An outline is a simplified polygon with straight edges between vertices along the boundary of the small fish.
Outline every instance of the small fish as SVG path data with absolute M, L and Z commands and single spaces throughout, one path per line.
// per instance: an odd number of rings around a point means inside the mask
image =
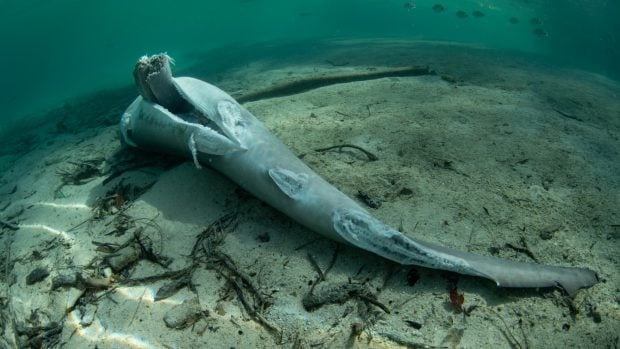
M 509 20 L 510 23 L 512 24 L 516 24 L 520 23 L 520 20 L 519 19 L 515 17 L 511 17 Z
M 456 12 L 456 17 L 463 19 L 468 17 L 468 14 L 464 11 L 460 10 Z
M 411 10 L 416 8 L 416 5 L 412 2 L 408 2 L 404 4 L 404 8 L 408 11 L 412 11 Z
M 478 10 L 474 11 L 473 10 L 472 14 L 474 17 L 479 18 L 484 17 L 485 15 L 484 13 Z
M 437 12 L 438 13 L 445 11 L 445 7 L 441 4 L 437 3 L 439 4 L 436 4 L 432 7 L 433 11 Z
M 532 18 L 531 18 L 529 22 L 531 23 L 529 24 L 536 25 L 542 25 L 542 20 L 536 17 Z
M 537 29 L 536 27 L 533 31 L 534 34 L 539 37 L 548 37 L 548 34 L 543 28 L 539 27 Z

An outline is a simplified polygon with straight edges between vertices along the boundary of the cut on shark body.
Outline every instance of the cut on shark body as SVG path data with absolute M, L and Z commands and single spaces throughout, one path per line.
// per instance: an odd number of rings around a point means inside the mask
M 491 279 L 499 286 L 528 288 L 560 287 L 573 297 L 579 289 L 589 287 L 598 282 L 597 274 L 590 269 L 573 267 L 552 266 L 514 261 L 460 251 L 411 238 L 379 221 L 357 203 L 323 179 L 298 158 L 253 115 L 222 90 L 201 80 L 188 77 L 172 77 L 169 58 L 165 53 L 148 57 L 142 57 L 135 66 L 134 75 L 140 95 L 128 108 L 121 118 L 121 133 L 125 143 L 132 146 L 190 157 L 198 167 L 205 165 L 215 169 L 257 197 L 311 230 L 334 240 L 366 250 L 398 263 L 445 270 Z

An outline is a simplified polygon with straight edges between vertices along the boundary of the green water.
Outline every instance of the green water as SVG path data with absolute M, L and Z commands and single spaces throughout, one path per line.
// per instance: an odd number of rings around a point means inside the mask
M 188 66 L 198 53 L 220 47 L 287 40 L 292 43 L 307 38 L 371 38 L 394 37 L 418 40 L 433 40 L 480 44 L 492 48 L 505 48 L 539 54 L 560 65 L 567 65 L 593 71 L 617 79 L 620 75 L 619 23 L 620 1 L 545 1 L 523 0 L 483 1 L 323 0 L 292 1 L 288 0 L 146 1 L 109 0 L 103 1 L 48 0 L 2 0 L 0 4 L 0 40 L 2 47 L 0 65 L 4 68 L 0 98 L 3 126 L 62 104 L 66 100 L 104 88 L 123 86 L 131 83 L 131 68 L 136 59 L 142 55 L 166 51 Z M 446 8 L 443 12 L 433 11 L 433 5 L 440 3 Z M 458 18 L 455 14 L 458 9 L 468 13 L 468 18 Z M 247 52 L 240 59 L 251 60 L 253 52 Z M 538 18 L 542 24 L 536 25 L 530 23 L 531 18 Z M 479 18 L 472 15 L 477 9 L 485 15 Z M 519 23 L 510 23 L 511 16 L 517 18 Z

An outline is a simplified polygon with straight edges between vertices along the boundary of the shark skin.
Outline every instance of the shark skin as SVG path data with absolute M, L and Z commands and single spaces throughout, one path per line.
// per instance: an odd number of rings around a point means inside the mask
M 590 287 L 598 282 L 598 274 L 587 268 L 553 266 L 513 261 L 456 250 L 411 238 L 380 222 L 356 202 L 323 179 L 298 158 L 253 115 L 222 90 L 203 81 L 189 77 L 172 77 L 169 58 L 165 53 L 148 57 L 142 57 L 135 66 L 134 75 L 140 95 L 127 109 L 121 118 L 120 126 L 123 142 L 128 145 L 191 158 L 197 167 L 208 166 L 215 169 L 246 190 L 309 229 L 336 241 L 358 247 L 403 265 L 413 265 L 444 270 L 491 279 L 500 287 L 538 288 L 547 287 L 560 287 L 573 297 L 579 289 Z

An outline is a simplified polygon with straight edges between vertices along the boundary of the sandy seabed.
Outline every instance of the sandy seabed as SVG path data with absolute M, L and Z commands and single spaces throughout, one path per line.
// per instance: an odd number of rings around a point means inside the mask
M 528 290 L 499 288 L 487 280 L 422 268 L 400 266 L 369 253 L 332 242 L 300 226 L 210 169 L 197 170 L 191 162 L 121 148 L 117 126 L 87 124 L 100 113 L 118 114 L 126 105 L 112 99 L 110 108 L 83 103 L 70 114 L 3 148 L 0 184 L 0 347 L 125 348 L 543 348 L 618 348 L 620 321 L 620 97 L 620 85 L 596 74 L 547 66 L 525 57 L 470 46 L 399 41 L 340 41 L 311 46 L 293 56 L 270 55 L 205 78 L 198 66 L 183 72 L 212 82 L 237 97 L 304 79 L 369 73 L 405 66 L 428 66 L 433 74 L 391 77 L 332 84 L 278 97 L 257 99 L 243 104 L 313 169 L 350 197 L 366 196 L 369 209 L 379 219 L 413 237 L 480 254 L 553 265 L 588 267 L 598 272 L 601 282 L 570 299 L 559 289 Z M 314 151 L 338 144 L 354 144 L 378 156 L 375 162 L 354 148 Z M 451 303 L 450 288 L 463 295 L 462 307 Z

